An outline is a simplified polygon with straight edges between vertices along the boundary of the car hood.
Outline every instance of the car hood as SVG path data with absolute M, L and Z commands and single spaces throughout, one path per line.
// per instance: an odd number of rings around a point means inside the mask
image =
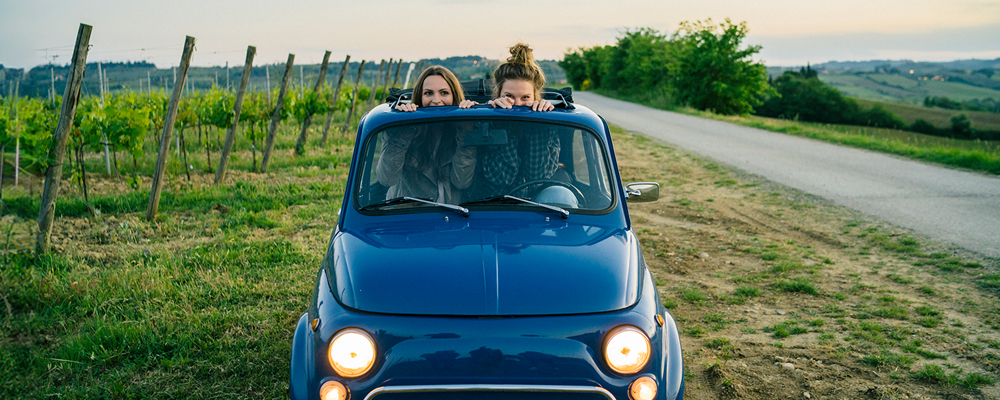
M 548 222 L 534 226 L 512 228 L 487 222 L 466 220 L 461 222 L 443 222 L 439 226 L 414 229 L 394 225 L 376 226 L 361 232 L 341 231 L 334 236 L 326 261 L 333 277 L 331 284 L 336 297 L 346 306 L 358 310 L 381 313 L 423 315 L 496 316 L 576 314 L 611 311 L 627 307 L 637 302 L 639 290 L 639 254 L 634 235 L 628 230 L 559 222 Z

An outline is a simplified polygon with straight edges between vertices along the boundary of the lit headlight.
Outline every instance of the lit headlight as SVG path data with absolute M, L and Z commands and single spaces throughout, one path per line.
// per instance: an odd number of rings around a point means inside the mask
M 650 355 L 650 343 L 648 337 L 640 330 L 632 326 L 620 326 L 609 332 L 604 341 L 604 354 L 605 360 L 611 369 L 618 373 L 625 374 L 631 374 L 640 371 L 648 362 Z
M 368 372 L 374 363 L 376 351 L 375 343 L 371 336 L 361 329 L 350 328 L 341 331 L 334 336 L 330 343 L 329 350 L 329 356 L 332 368 L 342 377 L 352 378 L 360 376 Z

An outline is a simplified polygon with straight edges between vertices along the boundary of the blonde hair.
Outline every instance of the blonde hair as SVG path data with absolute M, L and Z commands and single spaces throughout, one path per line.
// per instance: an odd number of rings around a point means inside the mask
M 509 80 L 524 80 L 532 83 L 534 91 L 534 96 L 536 101 L 541 99 L 541 92 L 546 82 L 543 71 L 534 59 L 533 51 L 526 43 L 520 42 L 509 48 L 510 55 L 505 62 L 499 65 L 493 73 L 494 87 L 492 97 L 498 98 L 505 82 Z
M 435 65 L 427 68 L 421 73 L 413 90 L 411 98 L 411 102 L 419 106 L 423 106 L 422 97 L 423 85 L 427 77 L 436 75 L 442 77 L 447 83 L 452 92 L 452 96 L 453 105 L 457 105 L 465 100 L 461 84 L 456 76 L 449 70 L 442 66 Z

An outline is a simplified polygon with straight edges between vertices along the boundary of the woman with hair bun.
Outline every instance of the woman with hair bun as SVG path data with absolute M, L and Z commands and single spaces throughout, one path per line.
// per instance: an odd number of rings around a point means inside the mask
M 542 69 L 534 60 L 533 51 L 527 44 L 519 43 L 509 48 L 510 55 L 505 62 L 499 65 L 493 74 L 494 85 L 493 94 L 493 99 L 487 103 L 494 107 L 507 108 L 514 106 L 526 106 L 535 111 L 550 111 L 555 107 L 548 101 L 541 98 L 541 92 L 546 82 Z
M 509 135 L 507 143 L 482 147 L 477 162 L 479 172 L 484 179 L 477 180 L 472 190 L 472 198 L 486 197 L 498 193 L 508 193 L 514 187 L 527 182 L 556 179 L 565 181 L 568 176 L 559 160 L 561 149 L 560 139 L 554 130 L 528 131 L 515 130 Z M 493 75 L 494 82 L 493 99 L 487 103 L 496 108 L 510 109 L 514 106 L 528 106 L 534 111 L 550 111 L 555 108 L 550 102 L 541 98 L 541 92 L 545 83 L 544 73 L 534 59 L 531 48 L 522 42 L 509 48 L 511 55 L 506 62 L 497 67 Z

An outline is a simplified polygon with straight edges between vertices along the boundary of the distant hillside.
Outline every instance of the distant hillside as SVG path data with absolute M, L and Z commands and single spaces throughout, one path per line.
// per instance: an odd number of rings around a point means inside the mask
M 975 59 L 951 61 L 952 62 L 916 62 L 909 60 L 880 60 L 858 61 L 834 61 L 813 65 L 812 67 L 817 69 L 838 70 L 848 69 L 861 70 L 872 70 L 886 66 L 901 68 L 905 66 L 908 69 L 914 66 L 922 66 L 930 68 L 948 68 L 969 69 L 973 70 L 982 69 L 1000 69 L 1000 58 L 993 60 L 983 60 Z
M 904 121 L 907 125 L 911 125 L 918 119 L 922 119 L 939 128 L 949 128 L 951 118 L 964 113 L 971 122 L 973 127 L 980 130 L 995 131 L 1000 131 L 1000 114 L 986 112 L 951 110 L 934 107 L 935 108 L 903 104 L 896 102 L 882 102 L 864 99 L 856 99 L 862 107 L 868 109 L 877 104 L 890 111 Z
M 899 102 L 917 105 L 931 104 L 957 110 L 978 110 L 1000 114 L 1000 60 L 978 60 L 973 59 L 947 62 L 916 62 L 909 60 L 882 60 L 839 62 L 829 62 L 810 66 L 818 72 L 818 77 L 827 84 L 838 89 L 846 95 L 858 98 L 886 102 Z M 786 70 L 800 68 L 778 67 L 768 67 L 769 75 L 776 77 Z
M 101 69 L 107 78 L 111 91 L 124 90 L 135 91 L 148 90 L 151 82 L 153 90 L 171 90 L 175 78 L 173 69 L 157 69 L 154 64 L 144 62 L 128 62 L 124 63 L 101 63 Z M 69 70 L 68 65 L 39 65 L 27 71 L 20 69 L 6 69 L 0 64 L 0 96 L 6 96 L 15 80 L 20 80 L 19 95 L 44 99 L 50 96 L 54 76 L 56 94 L 62 95 Z M 214 85 L 235 90 L 242 74 L 242 66 L 232 65 L 227 69 L 222 66 L 189 68 L 188 83 L 195 90 L 208 90 Z M 426 59 L 413 62 L 423 61 L 426 66 L 437 64 L 449 68 L 461 79 L 474 79 L 486 77 L 500 62 L 478 56 L 462 56 L 443 59 Z M 278 87 L 284 71 L 285 64 L 255 65 L 252 69 L 249 85 L 251 90 L 265 90 L 269 85 L 273 89 Z M 295 65 L 290 85 L 295 89 L 301 87 L 312 88 L 321 68 L 319 64 L 306 65 Z M 87 63 L 82 91 L 84 95 L 97 95 L 100 91 L 98 76 L 98 63 Z M 564 83 L 566 78 L 562 70 L 554 60 L 539 60 L 549 82 L 553 84 Z M 379 61 L 366 63 L 362 84 L 372 86 L 379 69 Z M 343 62 L 330 62 L 325 82 L 335 86 Z M 352 58 L 345 81 L 354 84 L 360 61 Z M 410 60 L 404 60 L 407 64 L 403 66 L 397 85 L 402 87 Z M 394 77 L 396 68 L 394 63 L 392 72 Z M 420 72 L 415 71 L 411 80 Z

